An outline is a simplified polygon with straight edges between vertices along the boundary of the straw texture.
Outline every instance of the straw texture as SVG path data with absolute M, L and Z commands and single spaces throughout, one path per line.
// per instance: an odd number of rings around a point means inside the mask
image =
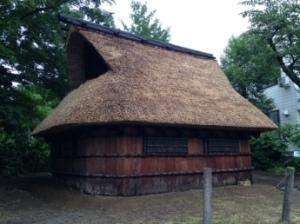
M 176 125 L 217 128 L 232 128 L 258 130 L 262 131 L 276 128 L 276 125 L 259 110 L 236 92 L 232 87 L 215 60 L 199 58 L 194 56 L 139 43 L 111 35 L 93 32 L 81 29 L 76 29 L 70 35 L 79 34 L 91 44 L 103 58 L 111 69 L 97 78 L 85 81 L 77 88 L 70 92 L 45 120 L 35 128 L 34 134 L 42 134 L 52 129 L 59 129 L 67 126 L 76 125 L 104 124 L 115 123 L 139 123 L 165 125 Z M 77 47 L 73 46 L 73 39 L 69 37 L 68 48 Z M 71 74 L 69 78 L 78 80 L 78 74 Z M 72 63 L 70 68 L 72 72 Z

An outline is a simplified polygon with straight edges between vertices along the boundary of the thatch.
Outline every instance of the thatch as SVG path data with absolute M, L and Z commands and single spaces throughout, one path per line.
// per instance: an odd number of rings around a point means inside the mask
M 222 129 L 233 128 L 262 131 L 276 128 L 276 125 L 259 110 L 236 92 L 231 86 L 228 80 L 219 67 L 216 61 L 140 43 L 112 35 L 79 29 L 70 34 L 67 46 L 70 60 L 70 81 L 80 86 L 69 93 L 49 116 L 34 130 L 34 134 L 45 133 L 52 129 L 58 130 L 67 126 L 90 125 L 97 125 L 115 123 L 173 125 L 214 128 Z M 83 59 L 82 54 L 76 54 L 76 49 L 80 49 L 79 42 L 89 42 L 104 60 L 108 67 L 107 71 L 96 78 L 85 81 L 79 69 Z

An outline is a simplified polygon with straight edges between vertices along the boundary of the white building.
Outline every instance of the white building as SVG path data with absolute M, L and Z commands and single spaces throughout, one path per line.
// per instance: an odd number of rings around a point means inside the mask
M 277 84 L 267 88 L 264 91 L 265 95 L 269 98 L 273 99 L 275 107 L 274 111 L 270 112 L 270 116 L 273 121 L 278 124 L 300 124 L 300 91 L 299 87 L 292 82 L 287 76 L 283 75 L 279 79 Z
M 284 124 L 291 124 L 293 125 L 300 124 L 300 88 L 291 81 L 286 75 L 282 75 L 279 79 L 277 84 L 269 87 L 264 90 L 265 95 L 269 98 L 273 99 L 274 103 L 275 109 L 269 113 L 269 116 L 278 126 Z M 294 152 L 293 153 L 295 157 L 300 157 L 300 149 L 294 146 L 290 146 L 290 150 Z

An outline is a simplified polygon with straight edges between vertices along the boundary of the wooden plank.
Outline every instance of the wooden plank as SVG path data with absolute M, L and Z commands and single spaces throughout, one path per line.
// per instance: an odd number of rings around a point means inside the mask
M 203 140 L 198 138 L 189 138 L 188 141 L 188 154 L 191 155 L 200 155 L 204 153 Z

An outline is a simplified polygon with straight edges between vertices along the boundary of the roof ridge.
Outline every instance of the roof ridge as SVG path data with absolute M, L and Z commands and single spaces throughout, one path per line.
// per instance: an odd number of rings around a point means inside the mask
M 214 59 L 215 61 L 215 58 L 212 54 L 187 48 L 180 46 L 168 43 L 167 43 L 157 40 L 145 38 L 134 34 L 117 29 L 107 27 L 100 25 L 84 20 L 73 17 L 63 15 L 59 15 L 59 20 L 65 23 L 80 27 L 99 32 L 112 35 L 126 39 L 158 47 L 169 50 L 188 54 L 207 59 Z

